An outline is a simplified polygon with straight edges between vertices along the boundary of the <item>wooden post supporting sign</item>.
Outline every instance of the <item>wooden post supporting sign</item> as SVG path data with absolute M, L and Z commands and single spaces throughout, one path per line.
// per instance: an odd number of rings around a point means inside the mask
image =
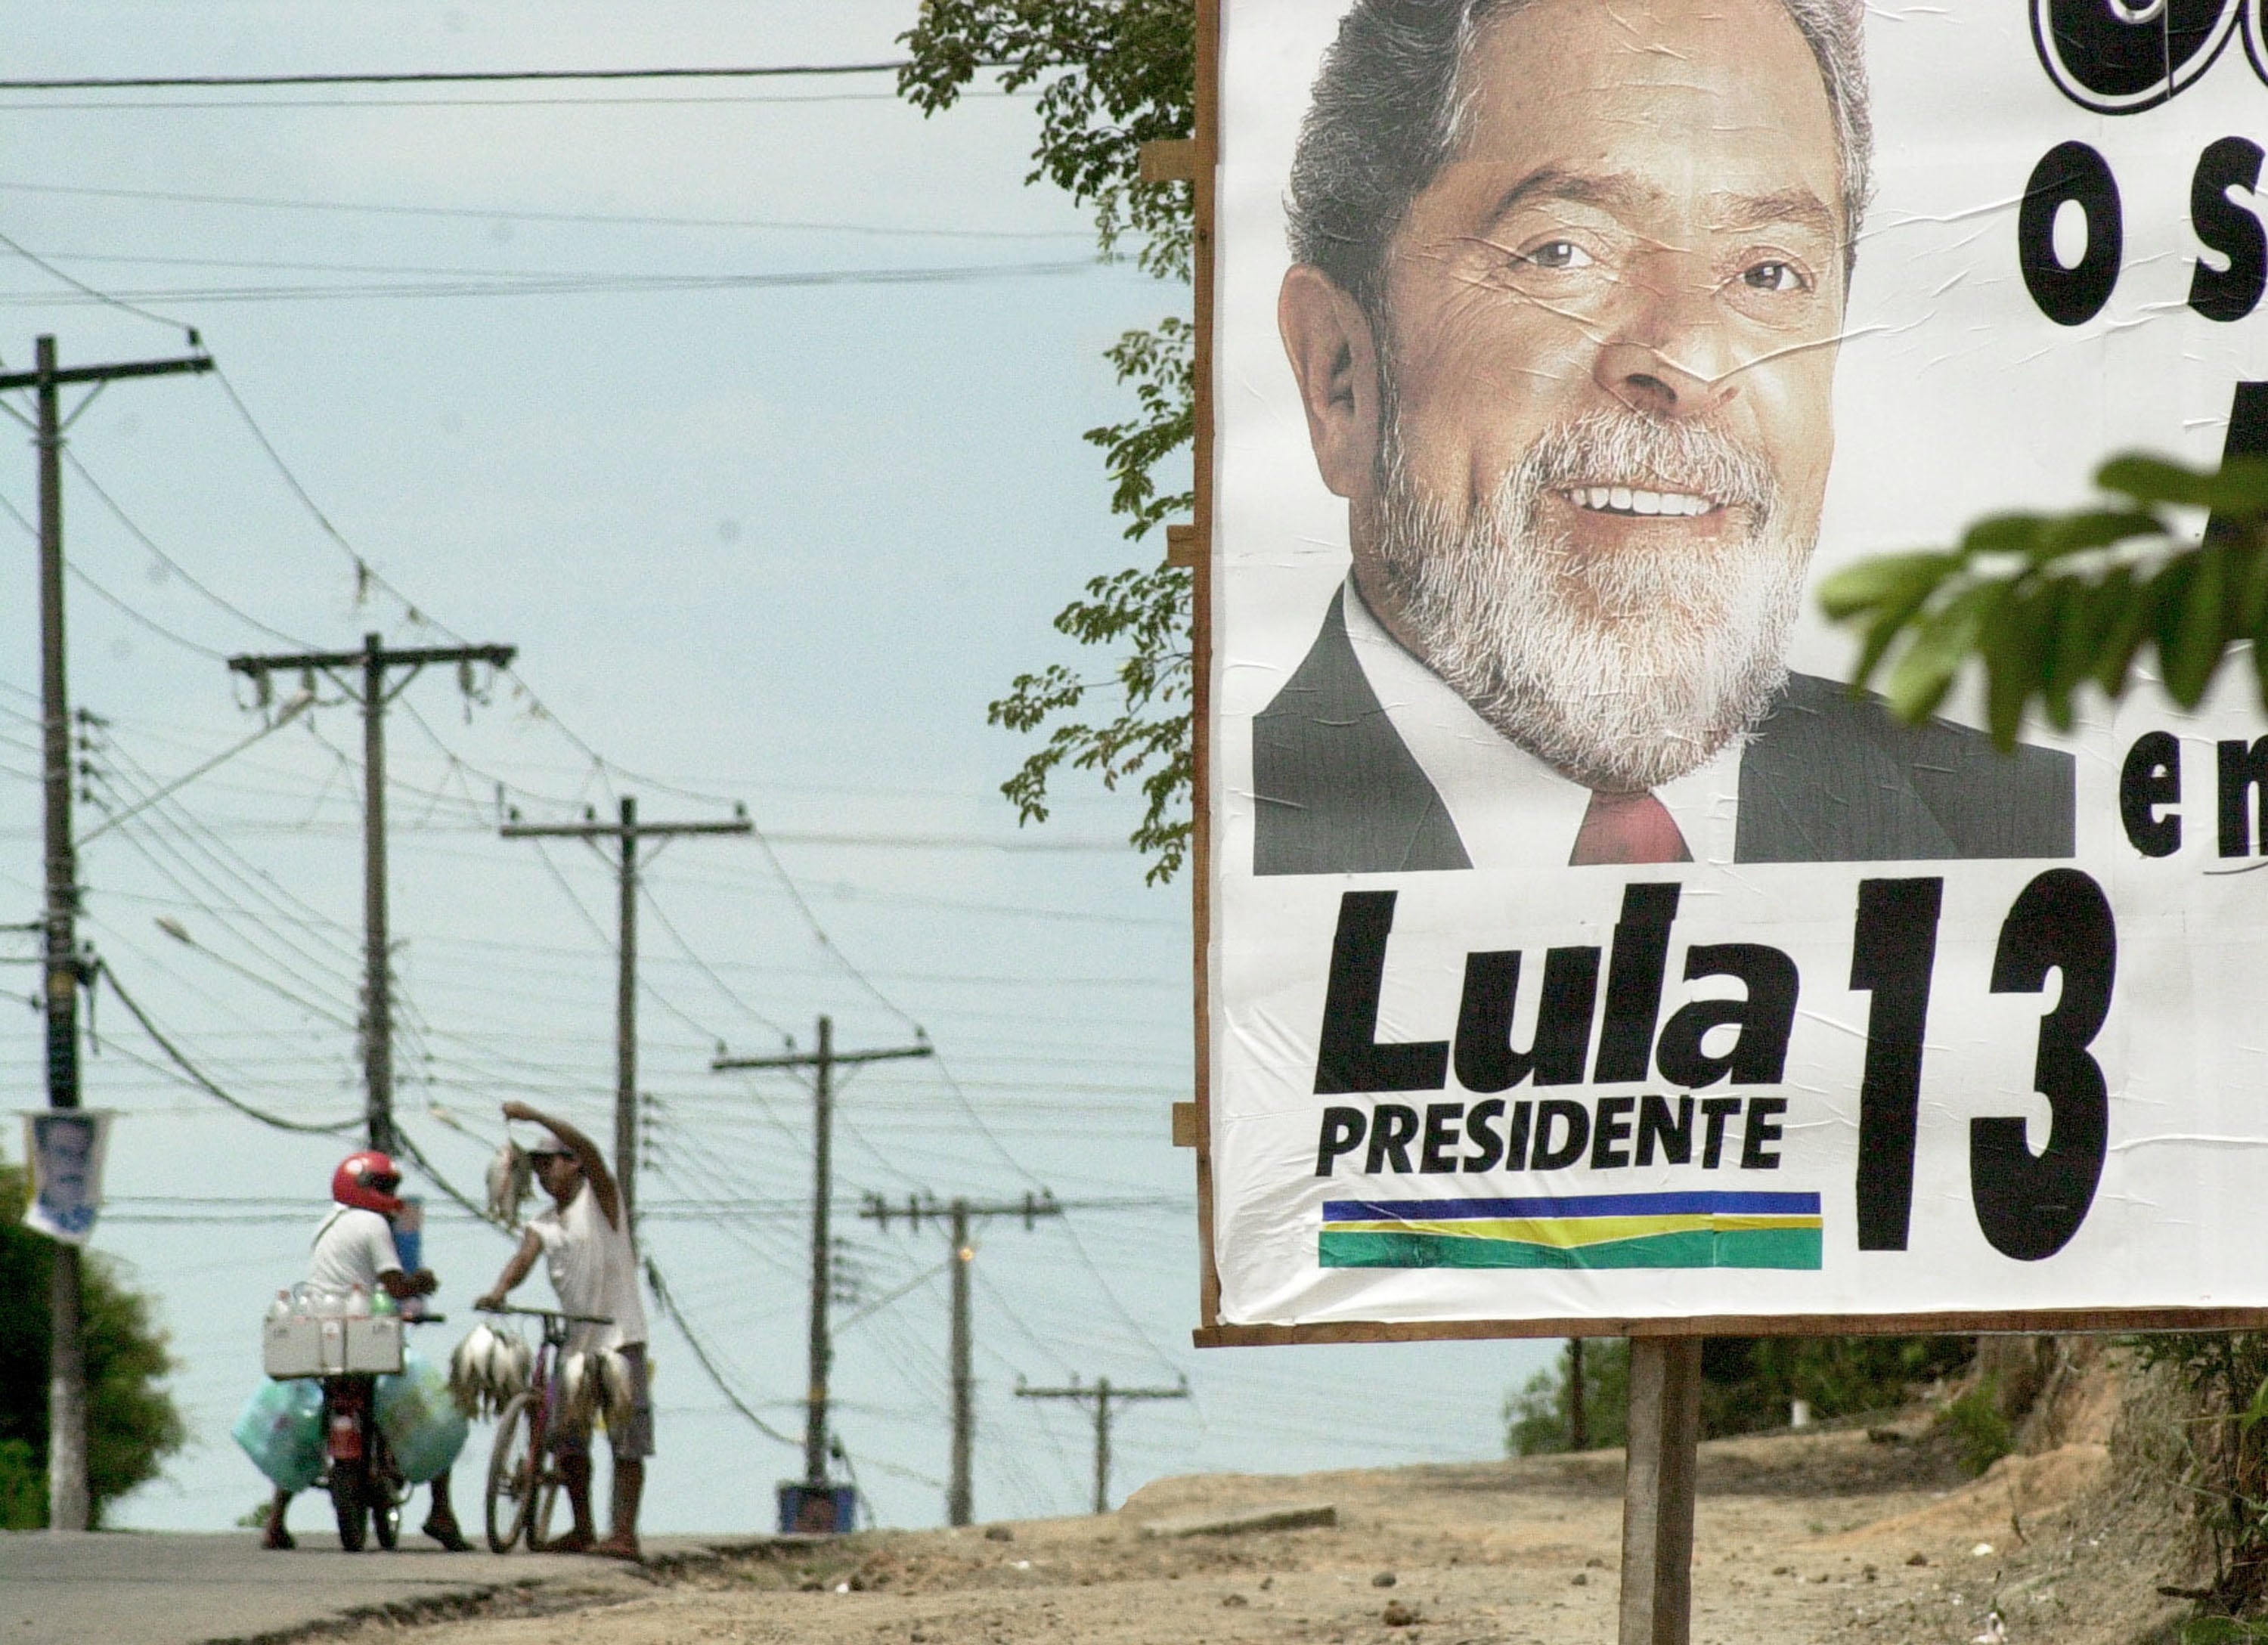
M 1638 1336 L 1630 1341 L 1627 1461 L 1622 1554 L 1618 1645 L 1689 1645 L 1690 1621 L 1691 1570 L 1701 1375 L 1701 1338 Z

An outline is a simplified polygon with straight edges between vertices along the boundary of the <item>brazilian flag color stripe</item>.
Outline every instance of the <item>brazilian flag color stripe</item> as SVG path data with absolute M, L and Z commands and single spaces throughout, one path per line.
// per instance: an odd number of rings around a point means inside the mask
M 1388 1200 L 1333 1200 L 1324 1203 L 1325 1222 L 1389 1220 L 1543 1219 L 1670 1215 L 1675 1214 L 1821 1215 L 1822 1201 L 1818 1193 L 1696 1191 L 1556 1197 Z
M 1822 1266 L 1822 1230 L 1814 1228 L 1693 1229 L 1573 1246 L 1410 1231 L 1391 1232 L 1324 1229 L 1321 1235 L 1320 1264 L 1326 1268 L 1465 1269 L 1535 1269 L 1729 1268 L 1817 1270 Z
M 1410 1268 L 1821 1268 L 1823 1237 L 1819 1194 L 1704 1191 L 1607 1195 L 1423 1200 L 1336 1200 L 1326 1202 L 1319 1252 L 1322 1266 Z

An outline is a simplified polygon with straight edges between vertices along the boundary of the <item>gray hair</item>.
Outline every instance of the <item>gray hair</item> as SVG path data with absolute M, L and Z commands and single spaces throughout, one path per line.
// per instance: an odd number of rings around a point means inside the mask
M 1296 261 L 1318 266 L 1373 314 L 1381 297 L 1387 247 L 1414 203 L 1451 157 L 1462 135 L 1467 100 L 1462 74 L 1475 41 L 1484 25 L 1528 4 L 1529 0 L 1356 0 L 1324 60 L 1294 155 L 1288 205 L 1290 248 Z M 1851 267 L 1869 188 L 1872 136 L 1861 31 L 1863 0 L 1780 0 L 1818 62 L 1837 135 L 1842 176 L 1845 272 Z

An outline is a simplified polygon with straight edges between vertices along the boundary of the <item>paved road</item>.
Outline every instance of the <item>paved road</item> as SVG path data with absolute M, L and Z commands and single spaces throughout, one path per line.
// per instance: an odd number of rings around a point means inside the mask
M 215 1534 L 0 1532 L 0 1645 L 199 1645 L 256 1638 L 314 1624 L 352 1611 L 528 1584 L 636 1591 L 649 1580 L 633 1568 L 585 1556 L 447 1554 L 412 1534 L 397 1553 L 342 1553 L 334 1537 L 300 1531 L 298 1552 L 266 1553 L 249 1531 Z M 649 1537 L 648 1555 L 666 1558 L 755 1545 L 762 1537 Z

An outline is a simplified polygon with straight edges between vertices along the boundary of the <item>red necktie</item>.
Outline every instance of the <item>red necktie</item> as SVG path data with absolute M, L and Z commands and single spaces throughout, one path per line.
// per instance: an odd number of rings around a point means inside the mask
M 1691 853 L 1669 811 L 1650 791 L 1621 795 L 1594 792 L 1570 859 L 1570 866 L 1627 865 L 1692 861 Z

